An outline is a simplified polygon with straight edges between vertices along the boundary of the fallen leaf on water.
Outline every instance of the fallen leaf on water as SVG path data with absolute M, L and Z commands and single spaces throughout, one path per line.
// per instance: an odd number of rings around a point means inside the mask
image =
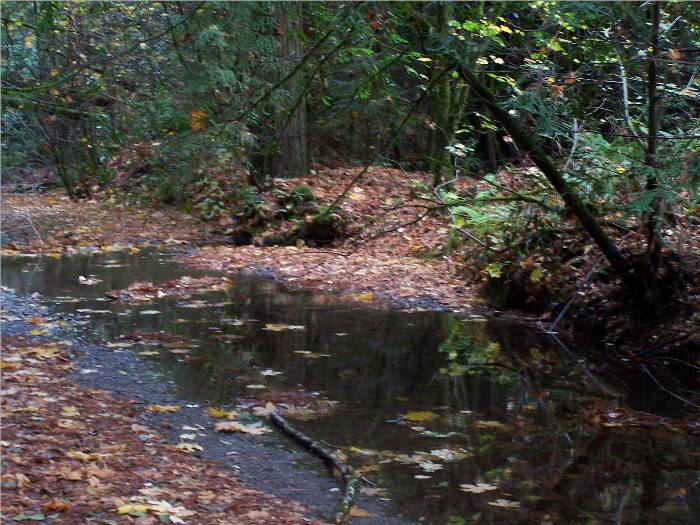
M 497 421 L 480 420 L 476 422 L 477 429 L 478 428 L 487 428 L 502 429 L 506 429 L 507 425 Z
M 372 292 L 365 292 L 367 293 L 362 293 L 355 295 L 355 299 L 361 302 L 366 302 L 368 303 L 374 301 L 374 296 Z
M 79 284 L 86 285 L 94 285 L 99 283 L 103 281 L 93 276 L 86 277 L 81 275 L 78 279 Z
M 181 442 L 174 447 L 185 452 L 190 453 L 194 452 L 195 451 L 202 451 L 204 450 L 202 446 L 195 443 Z
M 301 325 L 291 325 L 271 323 L 267 323 L 263 329 L 263 330 L 274 331 L 297 330 L 305 330 L 305 326 Z
M 235 422 L 223 422 L 214 424 L 214 430 L 218 432 L 223 432 L 244 433 L 254 435 L 261 435 L 272 431 L 270 429 L 261 425 L 245 425 Z
M 520 504 L 519 502 L 502 499 L 498 499 L 488 503 L 489 505 L 509 509 L 519 508 Z
M 145 408 L 152 412 L 160 413 L 171 412 L 169 413 L 179 412 L 180 408 L 178 405 L 150 405 Z
M 488 491 L 495 490 L 498 486 L 485 483 L 478 483 L 474 484 L 460 484 L 459 487 L 462 491 L 475 494 L 482 493 Z
M 379 487 L 369 487 L 363 486 L 360 490 L 361 493 L 370 496 L 374 496 L 379 495 L 385 492 L 387 490 L 386 489 Z
M 266 389 L 267 387 L 266 385 L 260 384 L 249 384 L 251 385 L 246 385 L 246 388 L 251 389 Z
M 438 417 L 438 415 L 432 412 L 426 411 L 412 411 L 402 415 L 408 420 L 414 422 L 421 422 L 428 421 L 434 419 Z
M 264 376 L 274 376 L 283 374 L 283 372 L 277 371 L 271 369 L 267 369 L 260 372 L 260 374 Z
M 125 342 L 116 342 L 118 343 L 107 342 L 106 345 L 109 348 L 129 348 L 135 345 L 133 344 L 135 343 Z
M 422 479 L 420 480 L 427 479 L 431 479 L 431 476 L 423 475 L 415 475 L 414 478 L 417 479 Z
M 236 411 L 232 410 L 229 411 L 227 410 L 214 407 L 209 407 L 207 411 L 210 416 L 217 418 L 221 418 L 234 419 L 238 414 Z
M 348 515 L 354 517 L 371 517 L 375 516 L 375 515 L 355 505 L 353 505 L 348 512 Z
M 139 312 L 140 315 L 155 315 L 160 313 L 160 311 L 156 310 L 144 310 Z
M 418 464 L 424 471 L 429 472 L 435 472 L 435 471 L 443 469 L 443 465 L 429 461 L 428 461 L 423 462 Z

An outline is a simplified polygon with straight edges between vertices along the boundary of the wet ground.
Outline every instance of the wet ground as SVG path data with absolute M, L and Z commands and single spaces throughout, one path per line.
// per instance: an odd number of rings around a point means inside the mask
M 240 410 L 270 402 L 295 406 L 293 424 L 309 435 L 337 448 L 374 484 L 358 505 L 376 516 L 357 520 L 378 523 L 416 522 L 441 524 L 543 522 L 562 523 L 696 523 L 700 518 L 700 442 L 681 432 L 618 426 L 614 422 L 597 426 L 585 424 L 580 416 L 585 407 L 617 399 L 660 416 L 677 416 L 678 404 L 644 381 L 617 380 L 614 370 L 593 370 L 579 355 L 546 336 L 517 325 L 475 317 L 465 321 L 446 313 L 430 311 L 402 312 L 355 297 L 286 290 L 265 276 L 234 276 L 230 290 L 182 298 L 162 298 L 143 304 L 122 304 L 104 299 L 106 290 L 125 288 L 135 281 L 161 282 L 182 276 L 203 276 L 176 263 L 169 255 L 150 252 L 35 259 L 15 258 L 3 260 L 2 284 L 16 291 L 18 304 L 42 317 L 63 316 L 71 336 L 82 343 L 75 380 L 90 386 L 98 386 L 147 405 L 180 404 L 181 412 L 166 415 L 167 433 L 175 443 L 183 433 L 195 435 L 205 457 L 218 459 L 239 470 L 243 478 L 271 493 L 299 500 L 320 516 L 328 516 L 339 499 L 338 487 L 319 463 L 276 431 L 261 437 L 213 433 L 207 406 Z M 163 430 L 164 414 L 152 414 L 149 419 Z M 165 333 L 157 340 L 135 336 L 159 332 Z M 243 414 L 243 420 L 253 424 L 261 418 Z

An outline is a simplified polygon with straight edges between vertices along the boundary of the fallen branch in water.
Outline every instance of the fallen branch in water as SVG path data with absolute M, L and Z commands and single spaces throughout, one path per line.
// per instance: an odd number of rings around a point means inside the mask
M 325 461 L 337 475 L 343 479 L 345 485 L 345 489 L 343 498 L 337 509 L 334 519 L 334 523 L 339 524 L 343 522 L 347 514 L 350 510 L 357 494 L 360 478 L 354 470 L 343 462 L 333 453 L 308 436 L 299 431 L 290 425 L 283 417 L 276 413 L 272 413 L 269 417 L 272 423 L 285 434 Z

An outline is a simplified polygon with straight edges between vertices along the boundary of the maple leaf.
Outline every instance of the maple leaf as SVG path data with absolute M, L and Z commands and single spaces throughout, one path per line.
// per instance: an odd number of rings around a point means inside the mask
M 244 433 L 254 435 L 261 435 L 272 431 L 270 429 L 261 425 L 245 425 L 235 422 L 223 422 L 214 424 L 214 430 L 218 432 Z

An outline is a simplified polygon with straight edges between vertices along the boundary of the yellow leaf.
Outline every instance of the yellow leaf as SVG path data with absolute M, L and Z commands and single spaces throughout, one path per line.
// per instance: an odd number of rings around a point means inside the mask
M 32 35 L 26 35 L 23 40 L 25 48 L 30 49 L 33 47 L 34 36 Z
M 51 68 L 49 72 L 50 76 L 52 77 L 56 77 L 59 73 L 57 69 L 55 68 Z
M 238 415 L 236 411 L 233 410 L 229 411 L 222 409 L 214 407 L 208 407 L 208 414 L 213 417 L 220 418 L 234 419 Z
M 196 109 L 192 110 L 189 116 L 189 122 L 190 128 L 194 131 L 199 131 L 203 130 L 206 126 L 206 114 L 203 110 Z
M 431 58 L 427 57 L 421 57 L 417 59 L 417 61 L 422 62 L 431 62 L 432 60 Z
M 372 292 L 367 292 L 365 293 L 356 294 L 355 299 L 362 302 L 371 302 L 375 299 Z
M 185 452 L 190 453 L 194 452 L 195 451 L 203 451 L 203 447 L 202 446 L 195 443 L 192 443 L 182 442 L 177 445 L 174 447 Z
M 180 408 L 178 405 L 150 405 L 145 408 L 151 412 L 162 413 L 172 413 L 179 412 Z
M 425 411 L 413 411 L 405 414 L 402 416 L 410 421 L 415 422 L 422 422 L 432 420 L 439 416 L 433 412 Z
M 67 416 L 78 416 L 80 415 L 76 407 L 73 406 L 63 407 L 62 414 L 60 415 Z
M 375 515 L 371 513 L 354 505 L 355 506 L 352 506 L 348 513 L 349 516 L 356 517 L 372 517 Z
M 148 510 L 148 506 L 141 504 L 126 504 L 128 505 L 123 505 L 117 508 L 116 512 L 121 515 L 125 514 L 138 513 L 146 513 Z

